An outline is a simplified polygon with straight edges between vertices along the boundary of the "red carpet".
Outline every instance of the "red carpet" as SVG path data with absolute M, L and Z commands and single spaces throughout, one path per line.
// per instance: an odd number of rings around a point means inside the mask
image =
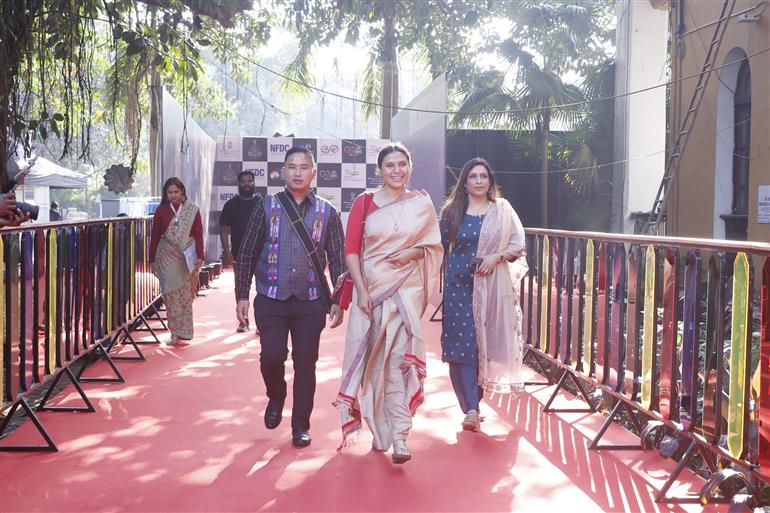
M 128 383 L 83 385 L 97 408 L 97 413 L 41 413 L 41 419 L 61 449 L 58 453 L 0 453 L 0 511 L 156 512 L 199 511 L 488 511 L 500 512 L 701 511 L 701 506 L 656 505 L 652 497 L 674 465 L 651 451 L 599 452 L 586 450 L 603 417 L 597 414 L 544 414 L 541 409 L 549 394 L 545 387 L 531 387 L 519 399 L 493 398 L 481 407 L 486 420 L 480 435 L 461 431 L 462 416 L 450 386 L 446 367 L 439 359 L 440 323 L 427 323 L 430 336 L 426 403 L 417 415 L 409 442 L 414 460 L 402 466 L 391 465 L 390 455 L 369 451 L 371 437 L 364 429 L 353 447 L 337 454 L 340 437 L 337 412 L 331 405 L 339 380 L 344 327 L 326 331 L 321 344 L 315 411 L 312 420 L 313 445 L 302 450 L 290 446 L 290 395 L 282 425 L 274 431 L 264 429 L 262 416 L 267 402 L 259 370 L 259 344 L 253 334 L 236 334 L 231 274 L 225 274 L 195 303 L 196 339 L 190 347 L 171 349 L 146 345 L 147 362 L 117 362 Z M 27 422 L 7 442 L 38 442 L 31 423 Z M 611 442 L 633 437 L 613 425 L 605 438 Z M 107 365 L 99 362 L 87 375 L 106 374 Z M 75 402 L 74 394 L 64 394 L 58 404 Z

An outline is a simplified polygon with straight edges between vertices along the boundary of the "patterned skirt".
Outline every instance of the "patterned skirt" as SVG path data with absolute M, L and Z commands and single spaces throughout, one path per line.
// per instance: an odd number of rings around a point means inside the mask
M 185 340 L 191 340 L 193 337 L 193 314 L 192 307 L 193 299 L 197 291 L 197 282 L 198 278 L 197 273 L 192 273 L 189 282 L 189 286 L 179 288 L 169 293 L 163 294 L 164 303 L 166 304 L 168 321 L 168 328 L 173 335 Z

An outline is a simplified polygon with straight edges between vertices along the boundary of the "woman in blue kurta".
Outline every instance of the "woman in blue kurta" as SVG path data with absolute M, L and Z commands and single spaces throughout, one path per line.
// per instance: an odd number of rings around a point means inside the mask
M 470 262 L 475 255 L 484 214 L 474 215 L 466 213 L 462 223 L 457 232 L 455 241 L 449 253 L 449 232 L 447 224 L 442 222 L 441 233 L 447 259 L 444 281 L 443 316 L 442 327 L 442 361 L 450 363 L 450 377 L 461 406 L 464 413 L 473 410 L 478 411 L 478 404 L 483 393 L 481 388 L 474 384 L 478 362 L 478 352 L 476 346 L 476 332 L 471 306 L 473 290 L 473 270 Z M 469 383 L 469 389 L 465 390 L 464 383 Z
M 462 424 L 465 430 L 478 431 L 482 418 L 479 414 L 479 405 L 484 389 L 499 392 L 513 392 L 521 387 L 520 373 L 521 359 L 521 314 L 515 288 L 527 270 L 523 259 L 516 260 L 524 250 L 524 232 L 518 217 L 508 202 L 499 196 L 493 171 L 485 159 L 473 158 L 464 165 L 457 183 L 442 211 L 440 226 L 446 255 L 442 333 L 442 360 L 448 363 L 451 381 L 465 417 Z

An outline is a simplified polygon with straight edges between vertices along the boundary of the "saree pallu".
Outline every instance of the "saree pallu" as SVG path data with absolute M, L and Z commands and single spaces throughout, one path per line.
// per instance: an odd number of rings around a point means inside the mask
M 173 335 L 185 340 L 193 339 L 193 319 L 192 304 L 197 288 L 198 273 L 191 273 L 187 266 L 183 252 L 186 247 L 194 242 L 190 236 L 190 232 L 196 215 L 198 211 L 198 206 L 187 200 L 180 207 L 178 222 L 171 222 L 159 241 L 156 253 L 154 270 L 159 281 L 162 294 L 167 309 L 168 325 L 169 330 Z
M 425 345 L 420 322 L 430 296 L 438 287 L 440 266 L 443 254 L 436 213 L 428 195 L 423 192 L 396 201 L 369 214 L 364 230 L 364 245 L 361 262 L 363 276 L 373 304 L 372 315 L 368 316 L 357 306 L 357 295 L 354 289 L 348 325 L 340 391 L 334 403 L 342 412 L 343 447 L 350 434 L 360 429 L 364 418 L 374 437 L 374 448 L 387 451 L 395 438 L 405 438 L 411 426 L 411 417 L 423 401 L 423 384 L 425 376 Z M 409 263 L 401 268 L 393 268 L 386 258 L 398 251 L 417 247 L 423 250 L 423 258 Z
M 522 312 L 519 303 L 519 286 L 528 269 L 525 258 L 521 257 L 512 262 L 500 262 L 489 276 L 474 275 L 473 303 L 472 307 L 475 326 L 479 360 L 479 385 L 491 392 L 514 393 L 523 389 L 521 371 L 523 355 Z M 483 221 L 476 254 L 481 257 L 504 251 L 519 255 L 523 251 L 525 243 L 524 230 L 518 217 L 509 203 L 504 199 L 498 199 L 489 209 Z

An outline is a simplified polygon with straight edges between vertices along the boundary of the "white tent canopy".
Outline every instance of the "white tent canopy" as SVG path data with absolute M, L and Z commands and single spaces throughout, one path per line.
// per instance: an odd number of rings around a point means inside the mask
M 45 186 L 53 188 L 66 188 L 75 189 L 87 187 L 87 177 L 42 157 L 39 157 L 24 181 L 24 185 Z M 8 160 L 8 168 L 12 178 L 19 170 L 27 165 L 26 160 L 16 158 L 22 151 L 17 151 L 16 155 L 12 155 Z
M 24 181 L 24 185 L 31 185 L 48 186 L 52 188 L 64 188 L 75 189 L 87 187 L 87 176 L 68 169 L 42 157 L 39 157 Z

